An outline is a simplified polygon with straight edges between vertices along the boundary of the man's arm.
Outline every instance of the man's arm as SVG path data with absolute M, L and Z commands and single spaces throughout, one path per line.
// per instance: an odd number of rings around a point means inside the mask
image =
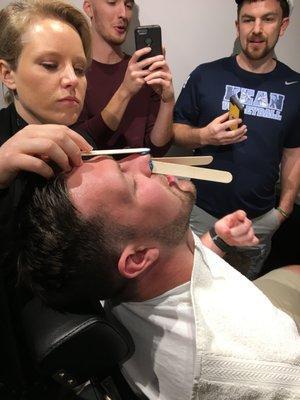
M 242 123 L 241 119 L 229 120 L 229 113 L 227 112 L 217 117 L 208 124 L 209 119 L 204 119 L 203 98 L 203 93 L 207 92 L 203 87 L 203 83 L 206 79 L 206 74 L 200 65 L 191 73 L 183 86 L 175 106 L 174 115 L 173 134 L 175 143 L 181 146 L 189 148 L 197 148 L 208 145 L 224 145 L 239 142 L 246 140 L 246 135 L 247 130 L 245 125 L 242 126 L 235 130 L 228 130 L 229 127 Z M 213 115 L 217 115 L 219 108 L 217 98 L 215 103 L 209 111 Z
M 227 245 L 232 246 L 252 246 L 256 245 L 259 241 L 255 235 L 252 226 L 252 222 L 247 217 L 245 211 L 239 210 L 226 216 L 216 222 L 214 226 L 215 231 L 219 238 L 223 240 Z M 225 252 L 220 249 L 214 242 L 209 232 L 206 232 L 201 238 L 202 243 L 221 257 L 225 256 Z
M 202 128 L 194 127 L 186 124 L 176 123 L 173 124 L 173 130 L 174 140 L 177 145 L 192 149 L 208 145 L 224 145 L 241 142 L 247 139 L 246 133 L 247 129 L 245 125 L 243 125 L 239 128 L 232 131 L 227 129 L 237 123 L 240 124 L 242 120 L 228 120 L 228 111 L 226 113 L 216 118 L 208 125 Z
M 172 139 L 172 130 L 171 128 L 174 104 L 175 105 L 174 92 L 171 73 L 163 55 L 147 58 L 142 61 L 138 61 L 141 56 L 149 52 L 151 48 L 145 48 L 135 52 L 129 62 L 128 67 L 123 82 L 113 96 L 105 108 L 101 112 L 102 118 L 107 126 L 113 131 L 117 130 L 131 98 L 146 84 L 152 87 L 154 91 L 160 95 L 161 99 L 159 111 L 154 125 L 150 134 L 150 140 L 155 146 L 160 147 L 164 146 Z
M 280 196 L 279 207 L 283 212 L 279 213 L 279 218 L 282 223 L 286 217 L 282 214 L 286 213 L 287 217 L 293 210 L 295 200 L 297 193 L 299 189 L 300 179 L 300 147 L 296 148 L 285 148 L 283 152 L 281 163 L 281 177 L 280 181 L 281 185 L 281 192 Z
M 150 73 L 145 79 L 146 84 L 152 87 L 155 92 L 161 97 L 159 111 L 152 129 L 149 136 L 151 143 L 158 147 L 164 146 L 171 141 L 173 137 L 172 126 L 173 111 L 175 103 L 174 90 L 172 80 L 172 75 L 168 65 L 165 59 L 152 64 L 149 69 Z
M 160 105 L 159 111 L 154 125 L 149 137 L 151 141 L 156 147 L 160 147 L 164 146 L 168 143 L 173 139 L 172 124 L 173 111 L 175 102 L 175 99 L 165 102 L 161 100 Z
M 100 111 L 102 118 L 105 123 L 112 131 L 116 131 L 118 128 L 125 112 L 129 102 L 134 95 L 139 92 L 139 91 L 145 83 L 145 78 L 150 73 L 148 68 L 153 62 L 162 60 L 164 56 L 159 56 L 148 58 L 142 61 L 138 61 L 141 56 L 146 54 L 151 50 L 149 47 L 136 51 L 133 55 L 130 60 L 122 83 L 104 109 Z

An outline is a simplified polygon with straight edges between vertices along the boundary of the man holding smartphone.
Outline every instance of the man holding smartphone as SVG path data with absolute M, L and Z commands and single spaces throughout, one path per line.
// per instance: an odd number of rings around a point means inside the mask
M 151 49 L 147 47 L 137 51 L 130 57 L 122 52 L 121 46 L 125 40 L 132 15 L 134 6 L 134 0 L 84 0 L 83 7 L 91 22 L 93 41 L 93 62 L 87 73 L 87 90 L 84 108 L 77 124 L 77 128 L 91 133 L 99 148 L 150 147 L 152 154 L 162 155 L 168 150 L 172 135 L 171 127 L 174 103 L 174 93 L 171 73 L 163 55 L 156 56 L 139 61 L 140 57 L 149 53 Z
M 183 88 L 175 107 L 174 118 L 174 129 L 175 141 L 180 145 L 195 149 L 197 155 L 213 155 L 212 168 L 231 171 L 234 180 L 228 185 L 205 182 L 195 182 L 198 192 L 197 205 L 194 209 L 191 219 L 193 230 L 200 234 L 211 227 L 217 219 L 237 209 L 243 209 L 252 220 L 255 233 L 260 239 L 260 244 L 250 249 L 229 249 L 229 262 L 252 279 L 256 278 L 270 249 L 272 235 L 280 225 L 291 213 L 299 184 L 300 170 L 300 137 L 299 133 L 300 119 L 300 75 L 274 58 L 274 49 L 278 40 L 284 33 L 289 23 L 289 16 L 293 5 L 291 0 L 235 0 L 238 5 L 236 27 L 241 46 L 240 54 L 198 66 L 192 73 Z M 244 106 L 244 120 L 228 120 L 229 99 L 234 94 Z M 278 178 L 281 163 L 281 194 L 279 207 L 275 209 L 275 185 Z M 229 129 L 236 123 L 243 123 L 240 127 L 233 130 Z

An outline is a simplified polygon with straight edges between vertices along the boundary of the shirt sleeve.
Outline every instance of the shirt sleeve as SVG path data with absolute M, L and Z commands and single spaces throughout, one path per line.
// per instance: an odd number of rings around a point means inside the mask
M 85 105 L 78 121 L 71 128 L 80 133 L 87 138 L 87 139 L 92 145 L 96 144 L 96 148 L 103 148 L 108 141 L 115 132 L 108 127 L 102 118 L 100 110 L 97 114 L 89 118 L 87 114 L 88 114 Z M 88 139 L 91 137 L 92 141 Z
M 200 111 L 199 86 L 201 82 L 199 67 L 192 72 L 183 86 L 180 94 L 177 100 L 174 110 L 173 122 L 185 124 L 193 126 L 197 126 L 198 117 Z

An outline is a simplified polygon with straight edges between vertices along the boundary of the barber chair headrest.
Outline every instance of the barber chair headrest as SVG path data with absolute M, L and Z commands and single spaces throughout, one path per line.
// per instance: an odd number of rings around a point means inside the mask
M 134 344 L 127 330 L 120 324 L 112 323 L 105 317 L 98 315 L 80 315 L 58 312 L 43 305 L 39 299 L 36 298 L 27 303 L 23 311 L 23 323 L 29 346 L 34 360 L 38 365 L 40 372 L 52 377 L 61 383 L 71 387 L 81 384 L 95 376 L 100 379 L 108 376 L 113 368 L 126 361 L 133 354 Z

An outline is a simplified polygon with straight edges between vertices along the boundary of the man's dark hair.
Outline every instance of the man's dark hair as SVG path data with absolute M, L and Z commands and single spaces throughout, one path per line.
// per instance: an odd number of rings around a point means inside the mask
M 40 187 L 36 187 L 26 205 L 22 207 L 20 230 L 18 265 L 20 280 L 45 302 L 52 307 L 62 310 L 81 312 L 86 312 L 91 302 L 115 296 L 124 285 L 125 281 L 118 272 L 117 263 L 122 249 L 122 239 L 131 237 L 130 229 L 112 223 L 105 215 L 92 219 L 85 219 L 75 208 L 69 198 L 65 184 L 64 176 L 60 175 L 53 180 L 45 183 Z
M 280 4 L 282 11 L 282 18 L 285 18 L 289 16 L 290 12 L 290 10 L 288 2 L 285 0 L 277 0 Z M 253 3 L 259 1 L 265 1 L 263 0 L 241 0 L 238 4 L 237 9 L 237 13 L 238 17 L 239 17 L 241 9 L 244 3 Z

